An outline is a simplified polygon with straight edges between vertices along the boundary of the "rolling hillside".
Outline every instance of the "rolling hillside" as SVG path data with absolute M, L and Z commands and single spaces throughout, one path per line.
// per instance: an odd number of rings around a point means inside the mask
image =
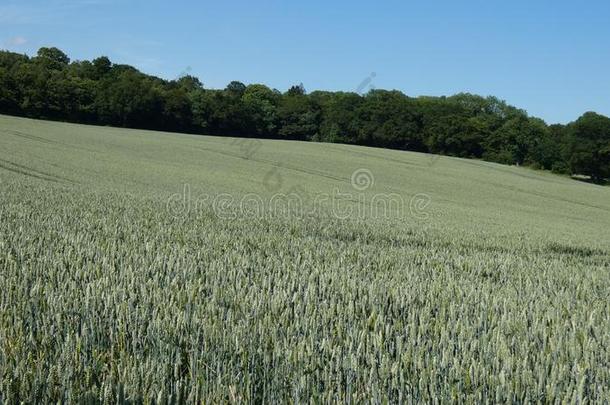
M 538 171 L 471 160 L 347 145 L 200 136 L 66 124 L 0 116 L 0 279 L 0 401 L 31 401 L 92 400 L 325 401 L 368 400 L 549 401 L 586 398 L 601 401 L 610 399 L 610 283 L 610 189 Z
M 406 203 L 420 193 L 430 197 L 425 224 L 415 221 L 418 216 L 405 215 L 401 220 L 416 225 L 445 229 L 455 227 L 499 234 L 514 233 L 533 238 L 540 236 L 569 243 L 606 246 L 610 243 L 610 234 L 606 231 L 610 225 L 610 188 L 582 183 L 548 173 L 478 161 L 356 146 L 299 142 L 211 137 L 74 125 L 0 116 L 2 178 L 56 186 L 72 187 L 76 190 L 125 192 L 131 195 L 164 200 L 176 193 L 183 193 L 185 184 L 191 188 L 192 197 L 222 193 L 232 193 L 237 204 L 241 196 L 255 192 L 268 201 L 275 193 L 303 192 L 310 199 L 319 194 L 332 195 L 334 190 L 354 196 L 366 195 L 368 201 L 378 193 L 398 193 Z M 351 175 L 360 168 L 370 171 L 375 183 L 362 192 L 351 187 Z

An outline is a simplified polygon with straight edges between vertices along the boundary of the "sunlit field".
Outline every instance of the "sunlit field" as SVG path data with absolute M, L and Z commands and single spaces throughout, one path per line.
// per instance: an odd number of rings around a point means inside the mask
M 0 116 L 0 403 L 103 402 L 351 402 L 597 402 L 610 400 L 610 189 L 543 172 L 471 160 L 346 145 L 199 136 L 55 123 Z

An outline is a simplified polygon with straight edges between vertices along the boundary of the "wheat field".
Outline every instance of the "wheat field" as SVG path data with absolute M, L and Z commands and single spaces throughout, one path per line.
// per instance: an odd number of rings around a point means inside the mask
M 0 403 L 228 403 L 362 403 L 480 402 L 487 403 L 609 403 L 610 393 L 610 189 L 528 169 L 446 157 L 344 145 L 197 136 L 55 123 L 0 116 Z

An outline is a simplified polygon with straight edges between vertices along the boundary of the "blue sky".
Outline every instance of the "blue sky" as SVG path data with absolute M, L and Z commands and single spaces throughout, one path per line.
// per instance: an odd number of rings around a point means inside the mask
M 27 0 L 0 0 L 0 48 L 33 55 L 40 46 L 58 46 L 73 59 L 89 59 L 102 55 L 108 55 L 114 62 L 132 64 L 145 72 L 169 79 L 188 73 L 198 76 L 207 88 L 222 88 L 231 80 L 264 84 L 283 90 L 302 81 L 308 91 L 319 89 L 354 91 L 374 72 L 370 85 L 377 88 L 398 89 L 409 95 L 446 95 L 464 91 L 485 95 L 495 95 L 551 123 L 571 121 L 590 109 L 610 116 L 610 2 L 604 1 L 455 1 L 310 1 L 298 3 L 294 1 L 209 1 Z

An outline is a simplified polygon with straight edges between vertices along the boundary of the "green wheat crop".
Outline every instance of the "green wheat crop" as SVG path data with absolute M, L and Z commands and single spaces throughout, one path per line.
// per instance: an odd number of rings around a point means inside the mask
M 481 162 L 351 146 L 262 140 L 247 154 L 248 144 L 229 139 L 80 126 L 0 117 L 0 403 L 96 402 L 101 403 L 259 402 L 270 403 L 422 403 L 472 402 L 497 403 L 609 403 L 610 391 L 610 189 L 539 172 Z M 330 201 L 305 214 L 247 211 L 232 203 L 221 212 L 210 196 L 229 195 L 235 200 L 255 194 L 267 203 L 274 193 L 298 192 L 309 201 L 325 193 L 355 214 L 339 218 Z M 357 207 L 370 204 L 376 193 L 397 194 L 409 205 L 415 195 L 426 195 L 430 203 L 378 215 L 355 215 Z M 367 190 L 354 190 L 350 175 L 362 167 L 375 176 Z M 274 176 L 272 188 L 264 179 Z

